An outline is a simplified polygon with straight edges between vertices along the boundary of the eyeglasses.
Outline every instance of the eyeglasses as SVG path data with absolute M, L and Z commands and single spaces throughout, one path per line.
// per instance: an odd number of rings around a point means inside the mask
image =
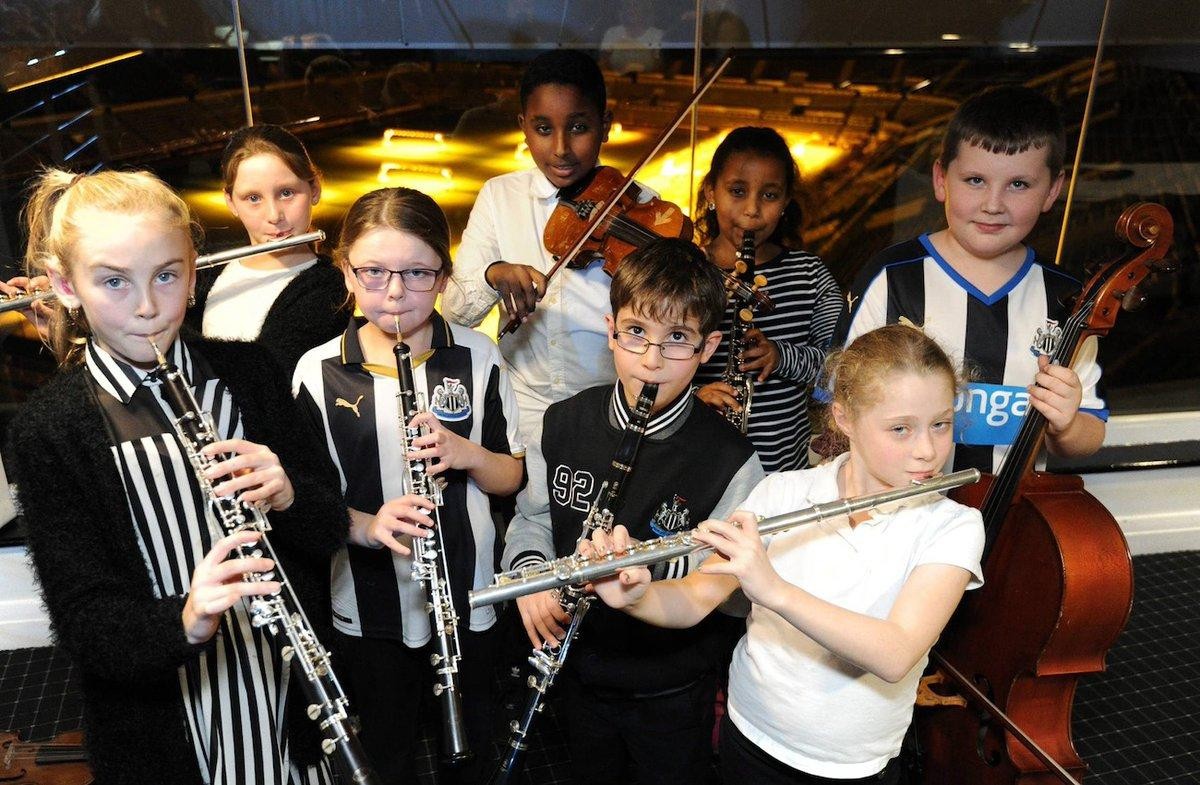
M 393 276 L 399 276 L 406 290 L 414 292 L 427 292 L 433 289 L 441 272 L 441 269 L 415 268 L 396 271 L 378 267 L 352 267 L 353 272 L 359 284 L 368 291 L 377 291 L 387 289 Z
M 625 331 L 615 331 L 612 336 L 621 348 L 636 354 L 645 354 L 651 346 L 658 346 L 663 358 L 673 360 L 688 360 L 701 351 L 704 342 L 697 346 L 684 342 L 652 342 L 640 335 Z

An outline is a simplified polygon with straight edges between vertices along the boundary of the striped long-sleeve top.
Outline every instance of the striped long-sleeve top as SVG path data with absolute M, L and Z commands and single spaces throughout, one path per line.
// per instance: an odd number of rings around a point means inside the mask
M 837 283 L 820 258 L 808 252 L 785 250 L 772 259 L 757 266 L 757 272 L 767 278 L 766 292 L 776 307 L 771 314 L 755 316 L 754 323 L 776 346 L 780 356 L 779 365 L 766 381 L 755 383 L 748 429 L 748 434 L 767 473 L 805 468 L 808 464 L 807 451 L 811 430 L 808 418 L 809 388 L 818 378 L 843 305 L 843 299 Z M 695 383 L 699 386 L 720 380 L 726 368 L 729 351 L 728 335 L 733 325 L 733 305 L 727 308 L 719 328 L 726 335 L 714 355 L 697 371 Z

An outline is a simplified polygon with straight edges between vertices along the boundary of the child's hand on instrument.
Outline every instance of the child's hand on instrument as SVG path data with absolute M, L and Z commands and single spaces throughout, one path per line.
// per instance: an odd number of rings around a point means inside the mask
M 736 412 L 740 412 L 742 408 L 736 397 L 736 392 L 732 386 L 724 382 L 717 381 L 707 384 L 697 389 L 696 396 L 705 404 L 718 411 L 722 411 L 726 408 L 730 408 Z
M 786 584 L 779 576 L 770 562 L 757 529 L 757 519 L 753 514 L 743 511 L 736 511 L 729 522 L 711 519 L 705 521 L 696 527 L 694 539 L 711 547 L 721 559 L 708 559 L 699 569 L 701 573 L 730 575 L 737 578 L 747 598 L 756 604 L 771 607 Z
M 565 635 L 565 625 L 569 623 L 570 617 L 562 607 L 559 601 L 559 593 L 553 589 L 517 598 L 517 606 L 528 637 L 535 649 L 545 646 L 556 648 Z
M 15 297 L 23 296 L 31 290 L 49 290 L 51 285 L 48 276 L 37 276 L 33 277 L 17 276 L 5 282 L 0 282 L 0 295 Z M 27 320 L 35 326 L 42 341 L 46 343 L 49 339 L 49 325 L 51 313 L 51 308 L 43 299 L 33 303 L 31 307 L 19 311 Z
M 605 604 L 613 608 L 620 609 L 634 605 L 644 596 L 651 580 L 650 570 L 642 565 L 622 570 L 615 575 L 592 582 L 589 587 Z M 580 543 L 580 555 L 590 558 L 597 558 L 611 553 L 618 555 L 628 550 L 636 541 L 629 537 L 626 527 L 617 524 L 611 534 L 599 529 L 593 533 L 592 541 Z
M 224 477 L 230 478 L 215 485 L 214 490 L 219 496 L 230 496 L 239 494 L 240 501 L 247 503 L 265 502 L 271 510 L 282 511 L 288 509 L 294 500 L 294 489 L 276 454 L 265 446 L 242 439 L 229 439 L 216 442 L 201 450 L 206 456 L 225 457 L 206 471 L 206 477 L 212 482 Z
M 476 468 L 483 457 L 482 446 L 462 437 L 446 428 L 432 412 L 427 411 L 416 414 L 409 423 L 410 428 L 424 426 L 429 432 L 413 439 L 414 447 L 420 448 L 409 453 L 407 457 L 411 460 L 421 460 L 426 462 L 428 475 L 433 476 L 450 469 L 457 469 L 471 471 Z
M 1047 356 L 1043 355 L 1038 358 L 1039 370 L 1035 378 L 1035 384 L 1028 387 L 1031 403 L 1046 419 L 1048 433 L 1053 436 L 1063 433 L 1071 424 L 1080 407 L 1083 393 L 1082 384 L 1078 376 L 1070 367 L 1051 364 Z
M 756 382 L 765 382 L 778 366 L 780 358 L 779 352 L 775 343 L 767 338 L 759 328 L 750 328 L 744 336 L 747 346 L 743 353 L 743 361 L 740 368 L 742 372 L 759 371 Z
M 527 321 L 529 314 L 535 310 L 537 304 L 547 292 L 547 278 L 543 273 L 527 265 L 502 262 L 492 263 L 485 271 L 484 277 L 487 284 L 497 291 L 503 308 L 510 318 L 516 318 L 523 322 Z
M 277 580 L 247 581 L 243 577 L 249 573 L 269 574 L 275 565 L 271 559 L 263 557 L 228 558 L 236 547 L 256 543 L 262 534 L 255 531 L 243 531 L 224 537 L 217 541 L 196 567 L 192 576 L 189 592 L 181 615 L 183 628 L 189 644 L 198 644 L 208 640 L 217 630 L 223 613 L 244 597 L 273 594 L 280 590 L 281 584 Z
M 373 548 L 385 547 L 402 556 L 410 556 L 412 552 L 411 548 L 403 544 L 397 539 L 397 535 L 406 535 L 411 538 L 431 536 L 430 528 L 434 525 L 430 514 L 436 506 L 427 498 L 411 494 L 386 501 L 376 514 L 367 521 L 359 544 Z

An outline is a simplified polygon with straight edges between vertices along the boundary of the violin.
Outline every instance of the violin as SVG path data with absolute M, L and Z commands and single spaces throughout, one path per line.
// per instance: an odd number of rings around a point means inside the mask
M 95 780 L 87 763 L 87 755 L 83 747 L 83 731 L 71 731 L 60 734 L 50 741 L 39 743 L 23 743 L 17 733 L 0 733 L 0 785 L 90 785 Z
M 980 508 L 986 532 L 983 555 L 984 587 L 967 594 L 930 656 L 938 671 L 925 680 L 936 695 L 946 698 L 945 687 L 953 683 L 964 693 L 950 701 L 920 701 L 915 717 L 924 783 L 972 783 L 976 785 L 1045 785 L 1052 782 L 1079 783 L 1088 769 L 1071 740 L 1071 715 L 1077 677 L 1104 670 L 1106 653 L 1123 629 L 1132 606 L 1133 582 L 1130 552 L 1117 520 L 1084 488 L 1081 477 L 1031 471 L 1045 433 L 1045 418 L 1031 407 L 999 473 L 959 496 L 960 501 Z M 1142 203 L 1129 207 L 1117 222 L 1117 234 L 1135 248 L 1101 267 L 1085 284 L 1065 325 L 1049 327 L 1038 339 L 1055 364 L 1069 364 L 1087 336 L 1107 334 L 1121 309 L 1141 303 L 1139 285 L 1148 275 L 1171 270 L 1164 258 L 1173 238 L 1172 216 L 1160 204 Z
M 591 222 L 592 216 L 618 194 L 625 179 L 614 167 L 598 166 L 574 188 L 560 195 L 559 201 L 550 216 L 543 235 L 544 247 L 558 260 L 569 255 L 581 235 L 586 238 L 575 255 L 566 261 L 567 268 L 580 269 L 600 258 L 604 260 L 603 271 L 612 276 L 623 259 L 635 250 L 660 237 L 676 237 L 691 240 L 694 227 L 687 215 L 675 204 L 655 197 L 640 202 L 641 190 L 635 183 L 619 196 L 616 206 L 598 222 Z
M 544 234 L 548 250 L 557 258 L 546 276 L 550 280 L 563 265 L 576 266 L 576 259 L 586 245 L 595 244 L 592 255 L 584 258 L 581 266 L 591 262 L 597 251 L 605 256 L 605 271 L 612 275 L 621 259 L 634 249 L 659 236 L 668 236 L 646 229 L 658 219 L 652 207 L 648 214 L 638 210 L 636 186 L 633 181 L 638 171 L 659 151 L 687 114 L 717 80 L 732 60 L 732 55 L 727 55 L 713 70 L 663 130 L 654 144 L 618 183 L 613 181 L 621 175 L 609 167 L 598 167 L 588 185 L 597 188 L 586 200 L 583 193 L 571 195 L 578 208 L 566 205 L 562 214 L 556 205 Z M 676 205 L 657 199 L 658 209 L 665 223 L 675 221 L 674 213 L 687 225 L 681 224 L 677 236 L 691 237 L 690 221 Z M 498 339 L 515 331 L 521 322 L 514 316 L 499 330 Z M 611 232 L 615 232 L 610 252 L 614 259 L 612 263 L 600 247 Z M 618 206 L 627 214 L 633 211 L 649 223 L 620 216 Z M 553 233 L 555 240 L 554 247 L 550 247 L 551 225 L 561 227 Z M 667 205 L 673 210 L 669 218 L 665 213 Z M 605 225 L 609 231 L 596 231 L 600 225 Z M 622 244 L 628 249 L 621 253 Z M 610 221 L 612 213 L 619 214 Z M 630 242 L 640 238 L 640 243 Z M 575 231 L 566 231 L 573 226 Z

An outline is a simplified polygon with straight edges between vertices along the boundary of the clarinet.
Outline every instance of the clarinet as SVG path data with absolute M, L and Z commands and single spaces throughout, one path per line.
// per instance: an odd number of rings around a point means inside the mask
M 729 339 L 729 353 L 722 381 L 734 388 L 734 395 L 741 407 L 739 411 L 730 406 L 723 407 L 724 417 L 743 433 L 747 432 L 754 385 L 754 372 L 745 372 L 740 369 L 747 346 L 745 335 L 754 318 L 755 300 L 744 297 L 740 292 L 747 290 L 752 293 L 767 282 L 764 277 L 755 275 L 755 251 L 754 232 L 748 230 L 744 232 L 734 269 L 743 285 L 739 290 L 731 292 L 731 300 L 734 306 L 734 313 Z
M 426 410 L 424 396 L 417 392 L 414 381 L 410 347 L 403 342 L 397 317 L 396 322 L 396 342 L 393 346 L 399 385 L 397 394 L 405 469 L 404 486 L 406 493 L 420 496 L 434 503 L 432 537 L 412 539 L 412 580 L 425 584 L 428 596 L 427 608 L 436 649 L 429 655 L 434 674 L 433 693 L 442 705 L 443 731 L 441 735 L 442 760 L 451 765 L 461 764 L 470 757 L 465 729 L 461 693 L 458 683 L 458 664 L 462 657 L 457 629 L 459 621 L 449 586 L 449 572 L 439 515 L 444 481 L 428 478 L 426 461 L 408 459 L 408 453 L 414 450 L 413 441 L 426 432 L 424 428 L 407 425 L 415 415 Z
M 156 372 L 175 417 L 171 421 L 206 501 L 209 525 L 216 535 L 224 536 L 243 531 L 254 531 L 261 534 L 256 544 L 237 546 L 236 557 L 243 558 L 266 556 L 276 564 L 270 574 L 246 573 L 243 577 L 247 582 L 278 581 L 282 589 L 271 595 L 249 599 L 250 620 L 254 627 L 265 627 L 274 636 L 286 641 L 281 650 L 283 660 L 291 664 L 302 678 L 301 687 L 308 702 L 306 715 L 318 724 L 322 732 L 321 750 L 339 763 L 351 782 L 376 785 L 380 782 L 362 749 L 347 712 L 348 699 L 331 667 L 329 654 L 317 638 L 266 535 L 271 528 L 263 511 L 255 504 L 243 502 L 236 496 L 218 496 L 205 471 L 224 457 L 203 455 L 201 449 L 219 440 L 210 413 L 202 411 L 182 371 L 163 356 L 154 340 L 149 338 L 158 362 Z
M 560 590 L 559 601 L 564 611 L 571 615 L 571 621 L 558 648 L 552 648 L 545 644 L 533 651 L 528 660 L 536 673 L 529 676 L 527 682 L 530 691 L 520 720 L 514 719 L 510 724 L 511 733 L 504 757 L 489 780 L 487 785 L 508 785 L 519 773 L 529 744 L 528 737 L 536 717 L 542 712 L 545 697 L 565 663 L 568 653 L 593 600 L 583 592 L 583 584 L 566 585 Z M 635 409 L 612 460 L 608 478 L 601 486 L 589 509 L 576 545 L 589 540 L 597 530 L 611 531 L 616 507 L 620 500 L 626 479 L 630 474 L 658 389 L 658 384 L 646 384 L 639 395 Z

